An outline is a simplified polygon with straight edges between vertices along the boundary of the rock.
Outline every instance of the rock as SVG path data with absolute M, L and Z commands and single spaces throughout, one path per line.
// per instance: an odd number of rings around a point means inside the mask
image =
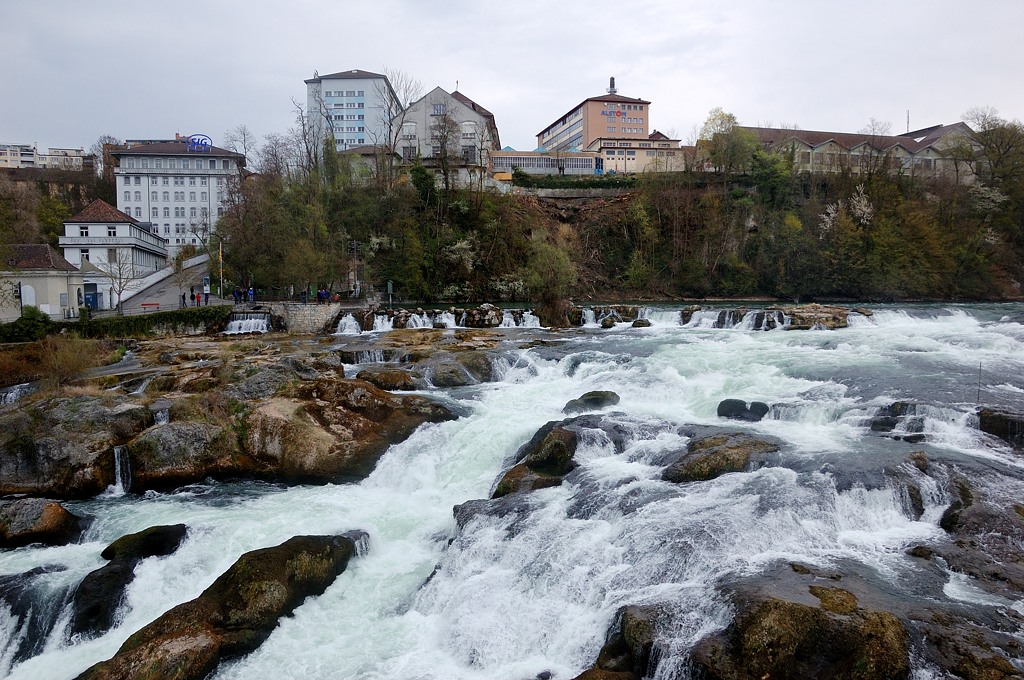
M 726 473 L 746 470 L 753 463 L 763 463 L 765 454 L 777 452 L 779 446 L 774 442 L 743 433 L 733 432 L 710 435 L 691 440 L 684 455 L 676 462 L 667 467 L 662 476 L 662 480 L 677 483 L 709 480 Z
M 258 648 L 275 628 L 280 617 L 288 615 L 309 596 L 322 594 L 357 552 L 357 543 L 365 541 L 365 533 L 340 536 L 297 536 L 278 546 L 247 552 L 198 597 L 173 608 L 131 636 L 111 659 L 94 665 L 77 677 L 83 680 L 115 680 L 202 679 L 213 673 L 221 661 L 249 653 Z
M 445 363 L 438 363 L 431 367 L 430 376 L 431 383 L 436 387 L 447 388 L 467 386 L 476 382 L 462 366 L 454 362 L 447 362 Z
M 0 415 L 0 495 L 22 494 L 60 499 L 86 498 L 102 492 L 114 481 L 112 446 L 122 444 L 153 423 L 153 413 L 143 405 L 130 402 L 125 395 L 102 398 L 89 396 L 55 397 Z
M 268 398 L 274 395 L 291 381 L 292 370 L 288 367 L 280 364 L 264 364 L 257 366 L 251 366 L 246 369 L 247 374 L 241 381 L 235 382 L 224 389 L 224 393 L 229 397 L 242 401 L 256 401 Z
M 1024 413 L 1013 412 L 1008 410 L 1000 410 L 989 408 L 983 408 L 978 411 L 979 427 L 982 431 L 997 437 L 1018 448 L 1024 448 Z
M 612 391 L 590 391 L 566 403 L 562 410 L 563 413 L 570 414 L 591 410 L 598 410 L 613 405 L 617 405 L 620 400 L 619 395 Z
M 615 327 L 617 320 L 613 317 L 609 316 L 604 318 L 600 320 L 600 327 L 603 329 L 610 329 Z
M 70 512 L 57 502 L 40 498 L 23 498 L 14 500 L 0 500 L 0 548 L 13 548 L 36 543 L 48 545 L 64 545 L 78 539 L 88 524 L 86 520 Z
M 381 389 L 389 391 L 407 391 L 419 389 L 417 381 L 418 376 L 408 371 L 397 369 L 365 369 L 356 374 L 357 379 L 366 381 Z
M 201 481 L 209 477 L 220 479 L 246 475 L 256 470 L 253 462 L 240 454 L 236 435 L 231 429 L 193 420 L 170 422 L 152 427 L 127 445 L 131 474 L 131 491 L 137 493 L 149 490 L 166 490 Z
M 458 352 L 454 356 L 455 360 L 473 376 L 478 382 L 488 382 L 492 380 L 493 376 L 493 367 L 490 358 L 485 352 L 471 350 Z
M 642 677 L 654 677 L 657 664 L 652 654 L 657 613 L 653 608 L 633 606 L 626 606 L 618 610 L 614 623 L 607 634 L 606 641 L 600 652 L 593 668 L 578 676 L 576 680 L 625 680 L 629 678 L 638 680 Z
M 720 417 L 756 422 L 761 420 L 768 413 L 770 409 L 768 405 L 762 402 L 752 401 L 748 407 L 745 401 L 737 399 L 725 399 L 719 403 L 716 414 Z
M 841 307 L 816 304 L 810 304 L 794 307 L 771 307 L 767 310 L 780 310 L 790 318 L 790 324 L 785 327 L 789 330 L 824 329 L 832 330 L 847 327 L 848 309 Z
M 72 600 L 73 617 L 71 623 L 71 633 L 80 635 L 93 636 L 104 633 L 114 625 L 116 612 L 121 606 L 125 589 L 134 580 L 136 564 L 145 558 L 172 554 L 185 538 L 188 528 L 183 524 L 150 527 L 142 531 L 121 537 L 108 546 L 101 554 L 109 563 L 87 575 L 79 585 Z
M 315 368 L 293 357 L 282 359 L 282 364 L 290 369 L 302 380 L 308 381 L 320 379 L 322 376 Z
M 372 471 L 380 457 L 389 446 L 404 440 L 423 423 L 450 420 L 456 417 L 449 409 L 424 397 L 388 393 L 362 380 L 321 380 L 297 385 L 291 398 L 275 398 L 260 405 L 247 416 L 244 450 L 255 462 L 262 475 L 292 483 L 325 483 L 361 480 Z
M 538 430 L 534 437 L 517 451 L 516 458 L 517 464 L 503 474 L 490 498 L 499 498 L 511 493 L 524 492 L 560 485 L 564 476 L 577 466 L 572 459 L 578 443 L 577 432 L 565 428 L 573 419 L 565 421 L 551 421 Z
M 694 676 L 716 679 L 751 678 L 774 680 L 794 678 L 856 678 L 862 680 L 908 678 L 910 673 L 908 634 L 899 618 L 888 612 L 859 609 L 853 594 L 834 588 L 815 588 L 821 604 L 817 607 L 783 599 L 764 593 L 749 593 L 737 601 L 738 615 L 725 631 L 700 641 L 692 651 L 691 663 Z
M 637 328 L 644 328 L 651 327 L 652 324 L 650 320 L 641 318 L 633 321 L 632 323 L 632 327 Z

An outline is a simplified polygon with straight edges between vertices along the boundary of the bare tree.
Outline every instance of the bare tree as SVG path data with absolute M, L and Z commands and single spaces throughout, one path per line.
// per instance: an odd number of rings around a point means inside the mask
M 225 148 L 247 157 L 255 150 L 257 141 L 254 133 L 245 124 L 241 124 L 230 130 L 224 133 L 224 139 Z
M 97 265 L 98 269 L 102 272 L 109 282 L 112 293 L 117 300 L 116 307 L 118 315 L 123 315 L 123 294 L 134 282 L 142 278 L 135 266 L 130 248 L 110 248 L 108 252 L 108 260 Z M 110 299 L 112 305 L 114 300 Z
M 190 284 L 191 274 L 184 266 L 184 262 L 195 254 L 195 250 L 191 245 L 187 245 L 178 250 L 174 257 L 171 265 L 172 269 L 171 276 L 178 290 L 179 299 L 184 294 L 184 290 Z
M 441 175 L 443 195 L 439 205 L 441 218 L 445 218 L 452 193 L 455 187 L 455 177 L 458 167 L 462 161 L 459 150 L 460 132 L 460 126 L 445 102 L 431 102 L 431 106 L 440 106 L 439 112 L 435 117 L 430 127 L 431 157 Z
M 871 116 L 868 123 L 858 132 L 867 136 L 867 144 L 862 148 L 858 158 L 860 173 L 868 178 L 872 177 L 879 173 L 883 175 L 887 174 L 891 164 L 892 153 L 890 149 L 891 123 L 880 121 Z
M 420 97 L 422 90 L 422 83 L 405 72 L 400 70 L 386 68 L 382 70 L 387 80 L 379 80 L 374 84 L 376 97 L 381 103 L 377 116 L 377 125 L 368 125 L 367 137 L 375 148 L 374 161 L 372 171 L 379 187 L 386 193 L 393 190 L 398 174 L 396 154 L 403 132 L 409 104 Z

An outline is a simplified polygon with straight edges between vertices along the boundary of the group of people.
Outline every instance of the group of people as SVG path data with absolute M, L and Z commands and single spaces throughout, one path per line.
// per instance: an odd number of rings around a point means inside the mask
M 236 287 L 233 292 L 233 298 L 236 305 L 245 302 L 251 302 L 255 301 L 255 292 L 252 286 L 247 289 L 247 290 Z
M 209 302 L 209 293 L 199 292 L 195 291 L 195 286 L 191 286 L 186 299 L 186 293 L 182 293 L 181 298 L 181 308 L 186 308 L 190 301 L 192 305 L 197 307 L 203 304 L 208 306 Z

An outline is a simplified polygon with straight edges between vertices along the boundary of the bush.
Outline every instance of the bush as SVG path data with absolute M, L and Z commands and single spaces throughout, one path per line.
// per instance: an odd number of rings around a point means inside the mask
M 42 312 L 37 307 L 29 305 L 24 307 L 20 318 L 12 322 L 0 325 L 0 342 L 31 342 L 42 338 L 52 332 L 54 325 L 49 316 Z
M 40 378 L 48 387 L 54 388 L 68 385 L 82 378 L 88 370 L 99 365 L 103 358 L 99 343 L 72 337 L 50 336 L 39 342 L 39 356 Z

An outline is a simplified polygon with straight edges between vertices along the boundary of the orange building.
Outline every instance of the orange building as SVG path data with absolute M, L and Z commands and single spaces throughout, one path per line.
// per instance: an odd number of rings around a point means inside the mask
M 537 135 L 537 148 L 547 151 L 584 151 L 598 138 L 635 139 L 646 140 L 649 136 L 649 101 L 618 95 L 613 77 L 605 94 L 588 98 L 549 125 Z

